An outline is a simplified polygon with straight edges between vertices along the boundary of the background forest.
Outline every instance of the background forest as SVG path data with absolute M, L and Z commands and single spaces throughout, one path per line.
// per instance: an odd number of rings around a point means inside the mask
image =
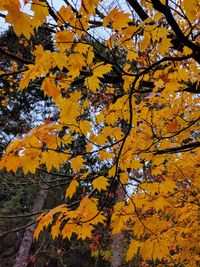
M 23 239 L 25 231 L 30 231 L 30 237 L 24 245 L 30 247 L 28 252 L 29 256 L 26 260 L 26 266 L 65 266 L 66 262 L 68 266 L 93 266 L 94 261 L 92 257 L 87 243 L 74 241 L 70 242 L 59 240 L 55 242 L 51 240 L 48 232 L 44 233 L 42 240 L 38 242 L 33 242 L 32 236 L 35 229 L 31 227 L 35 221 L 37 215 L 43 210 L 48 210 L 61 203 L 64 199 L 66 181 L 65 176 L 54 174 L 49 175 L 46 171 L 25 175 L 20 171 L 15 174 L 2 171 L 1 173 L 0 202 L 1 223 L 0 230 L 1 228 L 0 240 L 1 266 L 13 266 L 16 257 Z M 2 79 L 1 90 L 1 155 L 5 147 L 13 137 L 26 131 L 30 130 L 33 126 L 38 125 L 41 121 L 45 121 L 52 111 L 52 102 L 47 100 L 39 89 L 33 90 L 30 88 L 22 93 L 18 93 L 18 86 L 10 91 L 10 84 L 6 79 Z M 53 41 L 50 35 L 46 33 L 45 29 L 41 28 L 35 37 L 30 40 L 31 44 L 26 43 L 23 37 L 19 38 L 15 33 L 11 27 L 1 34 L 0 43 L 0 47 L 6 47 L 14 54 L 27 59 L 31 59 L 31 45 L 42 43 L 46 49 L 53 50 Z M 15 65 L 12 59 L 7 55 L 1 55 L 1 70 L 6 71 L 11 69 L 15 70 Z M 81 261 L 84 256 L 84 262 Z

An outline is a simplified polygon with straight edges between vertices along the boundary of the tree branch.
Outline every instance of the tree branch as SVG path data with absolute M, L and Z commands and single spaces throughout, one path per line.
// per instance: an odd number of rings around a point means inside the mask
M 9 231 L 3 232 L 4 233 L 0 234 L 0 238 L 1 238 L 11 233 L 17 232 L 21 230 L 23 230 L 30 226 L 34 224 L 36 224 L 36 222 L 32 222 L 30 223 L 25 225 L 21 227 L 16 228 Z
M 6 18 L 6 15 L 1 13 L 0 12 L 0 17 L 5 18 Z
M 27 70 L 29 69 L 27 67 L 26 69 L 18 70 L 20 71 L 11 72 L 0 74 L 0 78 L 1 78 L 5 77 L 19 74 L 26 71 Z
M 34 63 L 30 60 L 22 58 L 13 53 L 10 52 L 6 50 L 1 47 L 0 48 L 0 53 L 9 57 L 10 58 L 11 58 L 24 64 L 32 64 Z
M 165 15 L 167 21 L 176 35 L 180 42 L 181 43 L 192 49 L 193 53 L 193 59 L 195 59 L 200 65 L 200 47 L 199 45 L 194 43 L 187 38 L 183 33 L 176 21 L 173 15 L 169 6 L 163 4 L 158 0 L 152 0 L 153 7 L 158 11 Z
M 138 2 L 137 0 L 127 0 L 127 1 L 130 5 L 135 11 L 142 21 L 146 20 L 149 16 L 148 15 L 141 6 Z
M 34 213 L 22 214 L 10 216 L 11 215 L 0 216 L 0 219 L 13 219 L 24 218 L 33 217 L 47 211 L 48 210 L 44 210 L 39 212 Z
M 160 154 L 175 153 L 182 152 L 186 152 L 186 151 L 195 149 L 199 147 L 200 147 L 200 141 L 196 141 L 198 142 L 195 142 L 183 145 L 178 147 L 174 147 L 161 150 L 158 150 L 154 152 L 154 155 Z

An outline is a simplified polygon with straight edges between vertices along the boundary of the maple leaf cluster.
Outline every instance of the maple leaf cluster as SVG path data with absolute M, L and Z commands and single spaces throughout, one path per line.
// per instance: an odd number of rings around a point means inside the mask
M 84 0 L 75 6 L 66 0 L 58 11 L 46 1 L 35 0 L 25 1 L 24 5 L 31 8 L 32 14 L 26 13 L 18 0 L 0 0 L 0 11 L 8 11 L 4 21 L 13 25 L 16 35 L 22 35 L 28 40 L 44 22 L 47 26 L 50 18 L 54 21 L 45 30 L 53 32 L 55 46 L 53 51 L 47 50 L 40 44 L 32 48 L 33 61 L 25 64 L 24 73 L 17 73 L 19 90 L 24 90 L 37 80 L 45 96 L 52 99 L 59 115 L 55 121 L 48 120 L 21 137 L 17 137 L 8 145 L 0 162 L 0 168 L 15 172 L 20 168 L 26 173 L 34 173 L 38 170 L 45 170 L 49 173 L 65 169 L 67 163 L 70 169 L 70 178 L 65 196 L 67 202 L 39 216 L 35 236 L 36 240 L 44 228 L 50 227 L 52 238 L 60 237 L 71 239 L 73 235 L 80 239 L 93 240 L 100 228 L 110 232 L 112 237 L 121 233 L 126 233 L 125 252 L 125 260 L 130 261 L 136 259 L 146 266 L 152 266 L 153 262 L 166 266 L 196 266 L 199 262 L 198 235 L 200 158 L 200 107 L 199 72 L 198 65 L 200 57 L 198 16 L 200 11 L 197 0 L 165 1 L 156 0 L 146 1 L 125 1 L 122 7 L 107 8 L 99 0 Z M 78 140 L 84 140 L 81 148 L 73 149 Z M 15 62 L 11 75 L 17 71 Z M 79 187 L 83 193 L 77 197 Z M 133 18 L 133 12 L 138 19 Z M 127 4 L 132 12 L 128 11 Z

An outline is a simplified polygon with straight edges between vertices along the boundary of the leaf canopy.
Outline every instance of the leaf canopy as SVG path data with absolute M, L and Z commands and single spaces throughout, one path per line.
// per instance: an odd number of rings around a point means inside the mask
M 99 228 L 105 229 L 109 228 L 113 235 L 126 232 L 128 236 L 124 245 L 126 249 L 126 261 L 137 259 L 141 262 L 156 262 L 165 265 L 195 266 L 199 263 L 198 238 L 197 230 L 199 213 L 200 141 L 200 113 L 199 66 L 200 52 L 198 31 L 199 5 L 197 0 L 165 1 L 156 0 L 146 1 L 126 1 L 120 6 L 109 7 L 108 3 L 95 0 L 81 1 L 76 5 L 64 0 L 61 9 L 56 10 L 52 5 L 54 1 L 25 0 L 22 6 L 18 0 L 0 1 L 0 11 L 7 11 L 5 22 L 12 24 L 17 35 L 23 35 L 27 42 L 43 23 L 47 23 L 46 31 L 53 32 L 55 46 L 53 51 L 45 49 L 42 44 L 32 47 L 32 60 L 29 64 L 22 58 L 12 56 L 16 63 L 21 60 L 26 68 L 23 73 L 15 71 L 9 74 L 0 73 L 17 83 L 19 90 L 24 90 L 35 82 L 39 83 L 45 96 L 52 99 L 58 116 L 33 129 L 20 137 L 18 135 L 7 147 L 0 163 L 0 168 L 15 172 L 20 168 L 26 173 L 34 173 L 38 169 L 48 171 L 70 169 L 70 177 L 65 196 L 66 203 L 48 212 L 38 219 L 38 226 L 35 233 L 36 240 L 45 227 L 51 226 L 51 234 L 53 238 L 59 237 L 71 239 L 75 234 L 78 239 L 93 239 Z M 112 195 L 123 194 L 116 190 L 117 186 L 121 186 L 124 196 L 121 201 L 111 201 Z M 34 13 L 24 12 L 24 7 L 29 7 Z

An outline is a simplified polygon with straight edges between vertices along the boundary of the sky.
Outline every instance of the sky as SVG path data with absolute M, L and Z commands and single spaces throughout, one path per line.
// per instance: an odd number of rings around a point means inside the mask
M 102 0 L 101 3 L 105 12 L 106 12 L 112 8 L 117 7 L 122 10 L 129 11 L 130 13 L 130 10 L 128 10 L 128 7 L 125 0 Z M 66 5 L 64 1 L 65 0 L 47 0 L 50 6 L 54 6 L 52 7 L 56 10 L 59 10 L 63 4 L 65 7 Z M 31 14 L 30 8 L 30 4 L 28 2 L 25 6 L 24 1 L 25 0 L 19 0 L 21 4 L 22 11 L 26 13 Z M 8 24 L 5 24 L 5 23 L 4 19 L 0 17 L 0 31 L 4 31 L 8 26 Z M 80 5 L 81 0 L 69 0 L 69 2 L 75 7 Z M 4 13 L 5 15 L 5 12 L 0 11 L 0 13 Z
M 55 8 L 57 10 L 59 10 L 63 4 L 64 6 L 65 4 L 63 0 L 48 0 L 49 4 Z M 19 0 L 21 4 L 21 10 L 26 13 L 31 14 L 30 8 L 30 4 L 26 4 L 25 6 L 24 1 L 24 0 Z M 8 28 L 8 24 L 6 23 L 5 22 L 4 18 L 0 17 L 0 32 L 4 31 Z M 6 12 L 0 11 L 1 14 L 6 14 Z

